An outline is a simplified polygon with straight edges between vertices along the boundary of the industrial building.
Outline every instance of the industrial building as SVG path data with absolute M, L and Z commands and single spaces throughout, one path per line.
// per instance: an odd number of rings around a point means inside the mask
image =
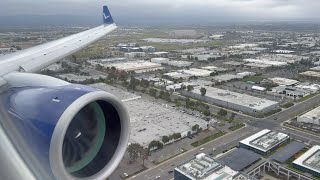
M 146 56 L 145 52 L 132 52 L 128 53 L 125 53 L 125 56 L 124 54 L 125 58 L 132 59 L 137 58 L 141 58 Z
M 270 80 L 276 84 L 278 84 L 280 86 L 294 86 L 300 83 L 299 82 L 299 81 L 292 79 L 283 78 L 279 77 L 274 77 L 276 78 L 270 78 Z
M 213 71 L 204 70 L 204 69 L 191 68 L 189 69 L 185 69 L 177 71 L 185 74 L 188 74 L 192 76 L 201 77 L 206 77 L 210 76 L 210 75 Z
M 192 65 L 194 63 L 187 61 L 170 61 L 169 60 L 168 65 L 178 67 L 188 67 Z
M 193 76 L 191 75 L 178 72 L 169 72 L 171 73 L 167 73 L 163 75 L 170 77 L 174 79 L 188 79 Z
M 152 63 L 163 64 L 168 64 L 170 60 L 169 58 L 152 58 L 151 61 Z
M 262 65 L 264 67 L 279 66 L 284 66 L 289 65 L 285 62 L 281 62 L 269 60 L 261 59 L 244 59 L 243 61 L 252 64 L 249 66 L 255 65 L 253 64 Z M 248 66 L 248 64 L 245 65 Z
M 312 71 L 308 71 L 300 73 L 300 75 L 305 76 L 317 78 L 320 78 L 320 72 Z
M 294 99 L 296 99 L 304 97 L 310 95 L 312 92 L 308 90 L 295 87 L 280 86 L 272 88 L 272 91 L 273 93 L 282 94 L 288 97 L 290 97 Z
M 177 180 L 241 180 L 239 179 L 244 180 L 251 179 L 250 177 L 238 172 L 233 170 L 229 167 L 224 165 L 218 161 L 208 156 L 207 157 L 204 153 L 200 153 L 202 154 L 199 154 L 193 159 L 181 165 L 180 165 L 174 169 L 174 179 Z
M 276 149 L 281 145 L 290 141 L 290 137 L 287 135 L 283 133 L 279 133 L 271 131 L 272 130 L 265 129 L 241 141 L 239 146 L 242 148 L 250 150 L 262 155 L 267 155 L 269 154 Z
M 103 66 L 108 67 L 115 67 L 116 69 L 125 71 L 129 72 L 133 72 L 133 71 L 137 73 L 147 72 L 159 70 L 165 69 L 159 64 L 158 64 L 146 61 L 131 61 L 129 62 L 118 63 L 108 64 L 102 64 Z
M 299 122 L 308 123 L 316 125 L 319 125 L 320 127 L 320 107 L 318 107 L 298 117 L 297 120 Z
M 279 107 L 279 103 L 277 102 L 259 98 L 257 97 L 247 95 L 216 88 L 212 87 L 204 87 L 198 86 L 200 87 L 195 87 L 193 91 L 189 92 L 183 92 L 187 95 L 192 97 L 198 99 L 204 100 L 213 104 L 221 106 L 239 111 L 250 114 L 255 115 L 261 115 L 269 112 Z M 206 88 L 207 91 L 205 96 L 201 96 L 200 88 Z
M 306 172 L 314 176 L 319 177 L 320 177 L 320 146 L 314 146 L 309 150 L 293 162 L 293 167 L 301 171 Z

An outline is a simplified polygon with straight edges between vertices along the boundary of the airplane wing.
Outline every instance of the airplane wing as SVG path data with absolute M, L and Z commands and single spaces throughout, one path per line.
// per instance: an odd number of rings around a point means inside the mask
M 0 57 L 0 77 L 15 71 L 32 73 L 37 72 L 54 63 L 80 50 L 102 38 L 117 28 L 113 21 L 112 17 L 107 7 L 105 5 L 103 16 L 104 24 L 98 27 L 63 38 L 58 40 L 34 47 L 11 54 L 4 56 Z
M 111 94 L 92 87 L 69 83 L 55 78 L 34 73 L 70 55 L 100 39 L 117 28 L 107 6 L 103 6 L 103 25 L 71 36 L 4 56 L 0 57 L 0 143 L 0 176 L 0 180 L 31 179 L 61 180 L 68 179 L 106 179 L 116 168 L 125 154 L 129 138 L 129 117 L 126 109 L 120 100 Z

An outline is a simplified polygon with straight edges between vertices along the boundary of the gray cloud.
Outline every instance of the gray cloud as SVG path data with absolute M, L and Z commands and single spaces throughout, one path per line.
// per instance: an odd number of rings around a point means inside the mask
M 199 20 L 203 21 L 220 20 L 278 20 L 313 19 L 320 18 L 320 13 L 317 12 L 320 7 L 320 1 L 316 0 L 112 0 L 107 2 L 116 19 L 129 21 L 133 22 L 138 21 L 180 21 L 187 21 L 188 19 L 195 21 Z M 35 14 L 47 15 L 50 14 L 66 14 L 86 16 L 100 16 L 100 8 L 103 3 L 101 0 L 41 0 L 1 0 L 0 3 L 1 10 L 0 15 Z

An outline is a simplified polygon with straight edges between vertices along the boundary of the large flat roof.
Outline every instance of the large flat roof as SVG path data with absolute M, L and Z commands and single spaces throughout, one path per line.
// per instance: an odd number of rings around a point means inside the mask
M 206 88 L 207 92 L 206 91 L 206 96 L 212 98 L 226 102 L 228 102 L 242 106 L 243 106 L 247 107 L 251 109 L 260 110 L 259 111 L 271 106 L 274 105 L 278 104 L 278 102 L 272 101 L 265 99 L 263 99 L 256 97 L 248 95 L 225 90 L 212 87 L 208 87 L 207 86 L 203 87 Z M 199 87 L 195 87 L 193 91 L 192 92 L 196 94 L 201 94 L 200 89 L 202 88 L 200 85 Z
M 267 152 L 268 151 L 274 147 L 280 144 L 289 138 L 289 136 L 283 133 L 279 133 L 271 131 L 272 130 L 265 129 L 239 142 L 241 143 L 259 150 L 263 152 Z
M 219 158 L 220 161 L 231 168 L 236 171 L 240 171 L 244 169 L 260 159 L 261 157 L 262 156 L 251 151 L 241 148 L 238 149 L 233 151 Z
M 305 118 L 315 121 L 319 121 L 320 119 L 320 107 L 318 107 L 304 114 L 297 118 Z
M 274 78 L 270 78 L 270 80 L 279 85 L 289 86 L 294 85 L 299 83 L 299 81 L 292 79 L 284 78 L 280 77 L 276 77 Z
M 320 146 L 319 145 L 312 147 L 312 148 L 297 159 L 293 162 L 295 164 L 303 167 L 309 169 L 318 173 L 320 173 Z
M 251 178 L 238 172 L 223 164 L 221 162 L 203 154 L 199 154 L 193 159 L 175 168 L 175 170 L 179 172 L 190 179 L 195 180 L 222 180 L 239 179 L 246 180 Z
M 295 141 L 293 142 L 292 142 L 286 146 L 282 148 L 277 152 L 271 156 L 271 160 L 272 159 L 278 162 L 283 163 L 290 159 L 290 158 L 296 154 L 300 151 L 304 149 L 305 146 L 304 143 L 300 143 L 300 142 Z

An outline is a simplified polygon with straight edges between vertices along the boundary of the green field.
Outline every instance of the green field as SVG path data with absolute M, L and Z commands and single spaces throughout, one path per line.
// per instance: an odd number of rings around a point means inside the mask
M 251 76 L 253 77 L 248 77 L 243 79 L 242 81 L 247 82 L 247 81 L 251 81 L 257 83 L 258 83 L 263 80 L 266 79 L 262 76 Z
M 246 126 L 245 125 L 244 123 L 239 123 L 241 124 L 237 124 L 228 128 L 229 130 L 234 131 L 239 129 Z
M 221 131 L 217 133 L 207 137 L 201 140 L 195 142 L 191 144 L 192 146 L 197 147 L 199 146 L 207 143 L 224 135 L 227 134 Z

